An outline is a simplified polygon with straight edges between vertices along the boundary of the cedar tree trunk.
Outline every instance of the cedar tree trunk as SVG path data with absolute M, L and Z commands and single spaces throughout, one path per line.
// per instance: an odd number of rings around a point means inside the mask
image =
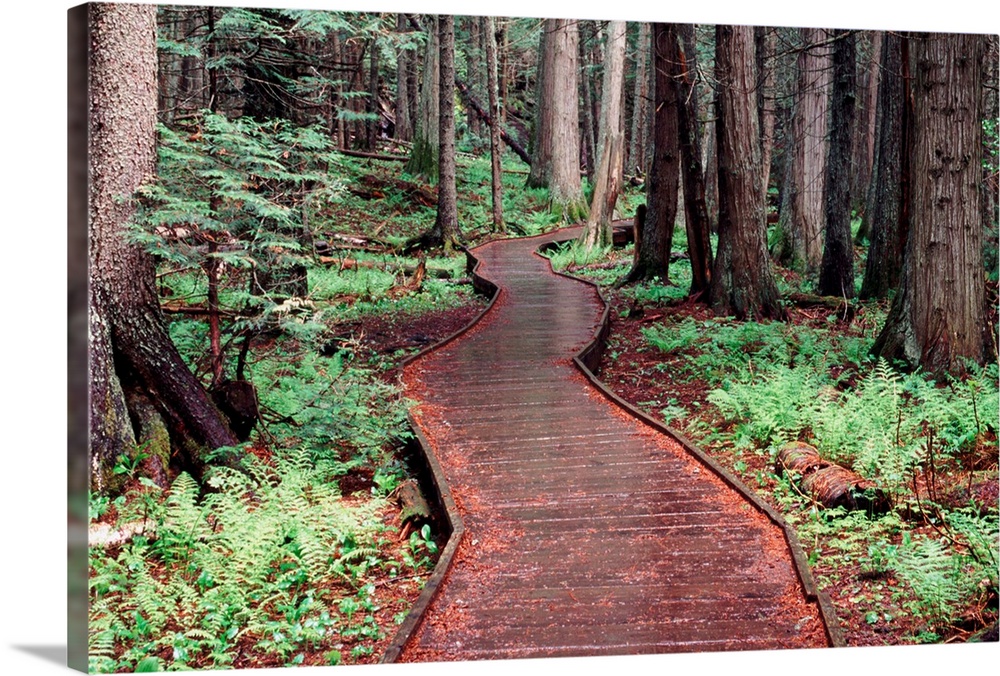
M 200 474 L 203 450 L 234 445 L 238 442 L 198 381 L 185 364 L 168 336 L 155 289 L 155 272 L 152 257 L 127 238 L 127 227 L 135 209 L 131 198 L 137 189 L 153 176 L 155 167 L 156 83 L 156 9 L 153 5 L 91 4 L 91 26 L 89 126 L 90 197 L 89 210 L 90 264 L 89 320 L 91 340 L 90 357 L 90 426 L 92 487 L 97 490 L 114 489 L 112 468 L 119 456 L 134 456 L 140 444 L 148 456 L 141 467 L 153 480 L 165 481 L 164 471 L 173 453 L 185 468 Z
M 835 34 L 836 40 L 833 53 L 833 85 L 831 99 L 831 127 L 825 187 L 826 215 L 825 243 L 818 286 L 821 295 L 851 298 L 855 297 L 853 254 L 853 242 L 851 236 L 851 197 L 850 193 L 852 146 L 855 118 L 856 79 L 855 73 L 856 51 L 856 35 L 854 31 L 837 30 Z
M 913 115 L 911 225 L 905 251 L 901 284 L 883 330 L 873 346 L 873 353 L 886 359 L 900 359 L 912 367 L 920 366 L 934 375 L 961 374 L 966 370 L 965 359 L 982 364 L 985 357 L 986 333 L 983 254 L 983 230 L 980 188 L 982 169 L 981 75 L 985 36 L 962 34 L 921 34 L 910 37 L 910 72 L 913 78 Z
M 755 96 L 756 75 L 753 28 L 741 26 L 717 26 L 716 32 L 717 132 L 719 197 L 719 243 L 710 286 L 711 302 L 717 313 L 734 316 L 740 319 L 783 318 L 784 316 L 766 247 L 766 228 L 761 180 L 759 125 Z

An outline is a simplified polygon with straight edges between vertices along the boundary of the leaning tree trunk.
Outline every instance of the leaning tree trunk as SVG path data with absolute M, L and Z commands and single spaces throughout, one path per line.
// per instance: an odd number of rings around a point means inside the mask
M 143 470 L 155 480 L 165 481 L 164 471 L 173 454 L 184 467 L 197 473 L 203 468 L 203 450 L 237 444 L 231 431 L 170 340 L 158 305 L 153 258 L 128 238 L 128 224 L 136 208 L 131 198 L 139 187 L 153 176 L 155 168 L 156 84 L 156 9 L 153 5 L 103 4 L 91 5 L 89 152 L 91 187 L 89 209 L 90 264 L 90 424 L 92 487 L 97 490 L 116 490 L 112 468 L 120 456 L 136 456 L 140 444 L 144 450 Z
M 718 26 L 716 32 L 717 130 L 719 198 L 719 242 L 710 288 L 711 304 L 717 313 L 734 316 L 740 319 L 783 318 L 784 314 L 766 247 L 766 228 L 761 180 L 759 122 L 754 94 L 756 79 L 753 28 L 741 26 Z
M 621 189 L 624 144 L 623 127 L 623 101 L 624 65 L 626 46 L 626 23 L 622 21 L 610 21 L 608 28 L 604 66 L 603 98 L 601 108 L 601 137 L 599 163 L 594 182 L 594 191 L 587 223 L 581 241 L 586 249 L 611 245 L 613 213 Z
M 985 358 L 987 326 L 985 312 L 982 211 L 979 184 L 982 178 L 981 73 L 985 36 L 961 34 L 919 34 L 910 38 L 913 113 L 911 225 L 906 247 L 901 283 L 883 330 L 873 346 L 873 354 L 889 359 L 898 359 L 938 375 L 964 373 L 967 359 L 982 364 Z
M 907 84 L 908 76 L 907 39 L 894 32 L 886 31 L 882 37 L 880 86 L 878 91 L 876 145 L 862 228 L 868 231 L 870 242 L 862 287 L 859 295 L 861 299 L 885 298 L 898 287 L 908 226 L 908 173 L 909 153 L 905 152 L 911 130 L 911 114 Z
M 669 60 L 675 57 L 676 51 L 671 45 L 677 41 L 674 24 L 655 23 L 652 28 L 652 53 L 654 74 L 653 101 L 654 116 L 652 157 L 646 185 L 647 209 L 640 239 L 636 241 L 636 252 L 633 267 L 621 283 L 628 283 L 658 277 L 667 280 L 671 244 L 678 201 L 679 160 L 678 147 L 678 113 L 675 89 L 677 85 L 671 75 Z
M 853 242 L 851 236 L 851 198 L 850 191 L 852 148 L 855 118 L 856 76 L 856 35 L 854 31 L 837 30 L 834 35 L 836 40 L 833 55 L 834 79 L 831 100 L 831 128 L 825 187 L 825 243 L 820 273 L 818 290 L 821 295 L 851 298 L 855 297 L 853 253 Z

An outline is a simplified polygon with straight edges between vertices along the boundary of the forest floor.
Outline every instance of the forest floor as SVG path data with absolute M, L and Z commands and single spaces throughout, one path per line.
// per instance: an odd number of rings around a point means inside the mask
M 954 620 L 929 632 L 926 618 L 913 612 L 913 593 L 906 581 L 898 579 L 890 566 L 873 566 L 872 557 L 886 534 L 855 513 L 850 523 L 858 525 L 857 533 L 844 535 L 851 525 L 835 523 L 841 515 L 827 510 L 776 474 L 773 454 L 746 446 L 745 425 L 727 418 L 709 398 L 720 386 L 719 376 L 690 366 L 698 354 L 690 350 L 663 351 L 654 347 L 644 332 L 656 325 L 676 327 L 687 325 L 712 326 L 718 319 L 707 305 L 685 297 L 677 286 L 671 300 L 644 300 L 638 292 L 615 288 L 606 259 L 596 264 L 569 265 L 569 272 L 597 278 L 610 305 L 611 331 L 598 377 L 628 402 L 652 416 L 664 420 L 690 438 L 795 525 L 820 589 L 829 595 L 848 646 L 904 645 L 922 641 L 961 642 L 971 639 L 996 641 L 997 613 L 995 594 L 985 593 L 964 608 L 953 608 Z M 977 450 L 979 473 L 942 471 L 914 478 L 920 484 L 933 480 L 940 495 L 951 495 L 968 505 L 971 497 L 995 514 L 997 502 L 996 430 L 981 436 Z M 873 337 L 877 326 L 863 316 L 847 321 L 822 309 L 789 307 L 788 333 L 831 330 L 842 336 Z M 909 515 L 907 524 L 889 537 L 889 549 L 920 538 L 935 539 L 943 535 L 941 524 L 921 512 Z M 842 379 L 841 387 L 848 391 L 860 381 L 862 375 L 834 365 L 832 376 Z M 758 345 L 750 345 L 735 359 L 753 363 Z M 611 260 L 628 261 L 629 251 L 611 252 Z

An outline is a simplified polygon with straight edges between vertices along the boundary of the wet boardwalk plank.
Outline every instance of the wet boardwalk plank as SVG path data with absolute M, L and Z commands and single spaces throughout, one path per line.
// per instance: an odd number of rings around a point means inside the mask
M 408 395 L 420 402 L 412 415 L 433 448 L 464 521 L 465 531 L 451 568 L 401 654 L 400 661 L 458 660 L 716 650 L 818 647 L 830 644 L 819 605 L 806 597 L 782 530 L 671 438 L 616 408 L 583 378 L 571 359 L 593 338 L 603 307 L 593 287 L 552 273 L 546 260 L 534 254 L 545 238 L 493 242 L 476 249 L 480 274 L 502 288 L 491 310 L 470 332 L 408 365 L 404 375 Z

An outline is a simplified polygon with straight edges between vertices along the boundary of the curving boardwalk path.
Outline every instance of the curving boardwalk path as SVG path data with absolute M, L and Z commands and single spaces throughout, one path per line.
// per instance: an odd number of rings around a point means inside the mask
M 573 234 L 566 230 L 546 237 L 492 242 L 476 249 L 480 274 L 503 289 L 491 309 L 470 332 L 409 364 L 404 374 L 408 395 L 420 402 L 413 412 L 415 422 L 433 448 L 466 527 L 451 568 L 399 656 L 398 661 L 465 660 L 531 657 L 813 647 L 830 645 L 819 603 L 806 597 L 782 530 L 672 438 L 620 410 L 589 383 L 571 359 L 593 336 L 603 308 L 594 287 L 552 273 L 546 260 L 533 253 L 541 244 Z

